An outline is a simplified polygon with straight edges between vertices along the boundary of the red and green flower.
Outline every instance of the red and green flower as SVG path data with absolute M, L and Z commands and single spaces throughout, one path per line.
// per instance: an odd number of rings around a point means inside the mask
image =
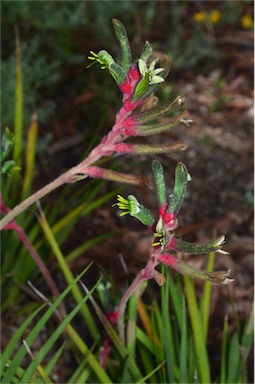
M 150 257 L 154 263 L 149 263 L 150 267 L 145 272 L 147 278 L 158 278 L 158 272 L 154 269 L 160 262 L 168 266 L 185 275 L 188 275 L 196 279 L 223 284 L 227 284 L 234 280 L 230 276 L 230 271 L 210 272 L 197 269 L 189 265 L 189 264 L 177 257 L 177 253 L 198 254 L 206 254 L 212 252 L 218 252 L 222 254 L 228 253 L 220 248 L 225 243 L 225 236 L 221 236 L 207 243 L 199 244 L 195 244 L 176 238 L 174 232 L 178 226 L 178 219 L 177 217 L 184 199 L 187 184 L 191 179 L 186 167 L 182 162 L 178 163 L 175 172 L 175 182 L 172 194 L 168 198 L 166 191 L 163 167 L 156 159 L 153 163 L 153 170 L 157 191 L 157 196 L 159 204 L 159 208 L 158 215 L 155 217 L 152 212 L 139 203 L 137 199 L 133 195 L 129 195 L 126 199 L 118 194 L 116 206 L 124 211 L 121 216 L 128 214 L 138 219 L 151 230 L 153 236 L 152 245 L 153 249 Z

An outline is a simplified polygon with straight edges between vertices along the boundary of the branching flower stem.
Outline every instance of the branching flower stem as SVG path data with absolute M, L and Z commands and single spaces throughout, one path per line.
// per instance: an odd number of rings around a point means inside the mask
M 48 194 L 59 187 L 67 183 L 73 183 L 87 177 L 87 172 L 89 167 L 97 161 L 103 157 L 108 156 L 112 154 L 112 149 L 113 145 L 122 142 L 123 138 L 120 134 L 120 130 L 122 127 L 122 121 L 133 111 L 127 111 L 123 106 L 117 116 L 115 124 L 112 129 L 107 136 L 103 138 L 101 142 L 98 146 L 94 148 L 87 158 L 77 165 L 73 167 L 39 190 L 33 194 L 16 206 L 5 216 L 0 221 L 0 231 L 11 221 L 37 201 L 41 199 Z

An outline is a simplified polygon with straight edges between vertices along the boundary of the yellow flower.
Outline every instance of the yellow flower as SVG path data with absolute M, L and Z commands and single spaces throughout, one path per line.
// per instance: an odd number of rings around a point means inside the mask
M 194 14 L 193 17 L 195 21 L 201 23 L 199 22 L 204 22 L 206 18 L 206 14 L 203 12 L 198 12 Z
M 245 29 L 249 29 L 253 28 L 253 24 L 254 24 L 253 20 L 251 16 L 247 14 L 243 15 L 242 15 L 240 20 L 241 22 L 241 26 Z
M 213 24 L 218 22 L 221 18 L 221 12 L 220 12 L 217 10 L 212 10 L 209 15 L 209 19 Z

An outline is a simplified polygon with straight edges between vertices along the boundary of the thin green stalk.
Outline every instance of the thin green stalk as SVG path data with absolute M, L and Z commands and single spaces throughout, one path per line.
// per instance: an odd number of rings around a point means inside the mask
M 161 300 L 162 310 L 162 334 L 164 341 L 164 348 L 166 359 L 166 365 L 167 377 L 170 383 L 174 383 L 174 365 L 175 365 L 173 336 L 171 323 L 170 316 L 171 316 L 169 306 L 169 291 L 170 293 L 169 284 L 170 277 L 167 273 L 166 282 L 162 289 L 162 296 Z
M 34 174 L 35 157 L 36 151 L 36 144 L 37 140 L 38 128 L 37 115 L 35 114 L 34 113 L 27 135 L 26 157 L 25 173 L 23 185 L 22 197 L 24 198 L 28 196 L 31 191 L 31 187 Z
M 194 337 L 195 346 L 199 369 L 201 382 L 206 383 L 211 383 L 210 373 L 210 369 L 207 350 L 206 349 L 206 342 L 204 338 L 204 334 L 203 330 L 201 317 L 199 311 L 198 305 L 195 293 L 194 282 L 188 277 L 184 275 L 184 280 L 185 290 L 189 311 Z
M 227 370 L 227 365 L 226 361 L 227 353 L 228 332 L 228 322 L 227 317 L 225 317 L 223 329 L 223 337 L 221 351 L 221 362 L 220 379 L 220 383 L 224 384 L 225 382 L 226 384 Z
M 210 312 L 211 299 L 212 291 L 212 284 L 209 282 L 205 282 L 203 292 L 202 299 L 201 297 L 200 310 L 201 316 L 204 335 L 204 339 L 206 340 L 207 338 L 209 322 Z M 206 269 L 210 272 L 212 272 L 214 268 L 215 254 L 215 252 L 211 252 L 213 253 L 210 253 L 208 259 L 207 267 Z
M 16 29 L 16 77 L 15 100 L 15 111 L 14 128 L 15 138 L 13 150 L 13 157 L 17 164 L 17 165 L 21 165 L 22 142 L 23 134 L 23 88 L 22 77 L 21 54 L 20 41 L 19 36 L 18 29 Z
M 15 43 L 16 69 L 15 97 L 14 116 L 14 133 L 15 139 L 13 145 L 13 159 L 18 167 L 21 167 L 22 163 L 22 153 L 23 131 L 23 107 L 24 109 L 23 100 L 23 89 L 22 72 L 21 55 L 21 51 L 18 27 L 15 30 L 16 39 Z M 18 185 L 20 180 L 20 175 L 14 172 L 11 176 L 6 183 L 6 194 L 8 195 L 9 201 L 12 205 L 16 202 L 19 191 Z

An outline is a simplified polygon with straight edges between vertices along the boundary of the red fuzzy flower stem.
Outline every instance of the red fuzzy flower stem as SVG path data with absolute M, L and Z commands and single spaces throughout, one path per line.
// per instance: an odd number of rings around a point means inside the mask
M 125 345 L 125 331 L 124 316 L 127 303 L 132 294 L 136 291 L 138 292 L 138 289 L 142 282 L 150 279 L 155 278 L 155 267 L 159 264 L 158 255 L 161 249 L 155 249 L 151 254 L 149 259 L 144 269 L 142 269 L 135 279 L 124 294 L 120 302 L 118 309 L 118 327 L 119 335 L 121 340 Z
M 163 254 L 158 257 L 158 258 L 162 263 L 176 270 L 178 270 L 178 259 L 177 259 L 173 256 L 169 254 Z

